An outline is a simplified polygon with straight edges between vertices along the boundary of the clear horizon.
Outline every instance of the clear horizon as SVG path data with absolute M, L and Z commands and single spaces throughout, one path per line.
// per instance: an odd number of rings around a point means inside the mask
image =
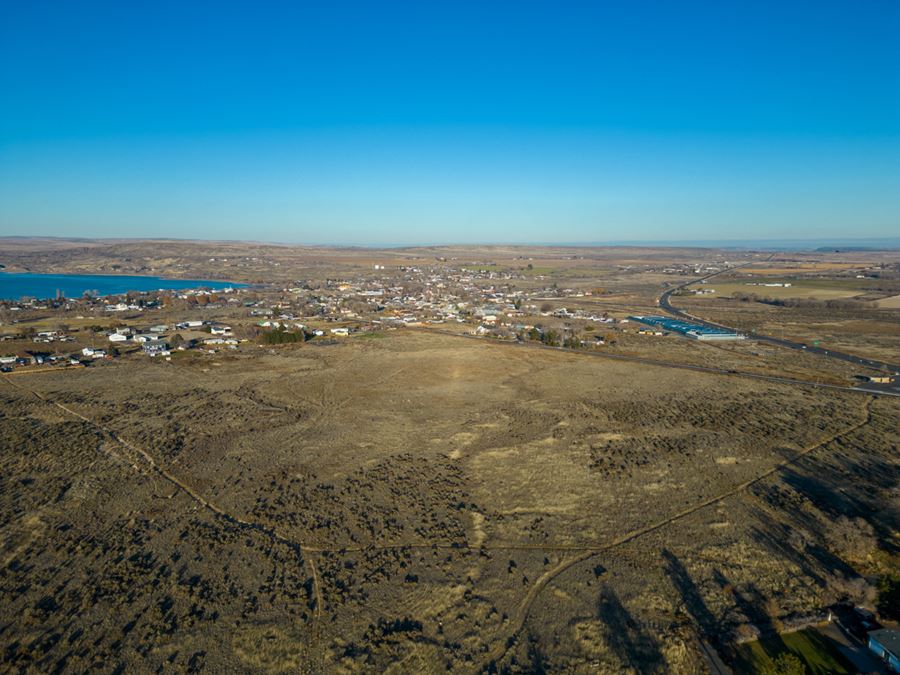
M 213 11 L 164 2 L 145 7 L 100 1 L 52 7 L 33 4 L 8 6 L 0 23 L 0 85 L 7 101 L 0 111 L 0 235 L 258 240 L 317 245 L 385 246 L 396 242 L 515 243 L 891 239 L 900 227 L 900 5 L 885 1 L 853 6 L 838 2 L 759 3 L 729 7 L 710 2 L 616 6 L 576 3 L 564 14 L 547 2 L 444 5 L 346 3 L 338 9 L 297 4 L 228 3 Z
M 584 241 L 541 241 L 531 242 L 509 241 L 487 241 L 475 244 L 464 241 L 427 241 L 389 242 L 378 244 L 343 243 L 311 243 L 300 240 L 296 241 L 264 240 L 223 238 L 147 237 L 79 237 L 32 235 L 0 235 L 0 239 L 57 239 L 65 241 L 131 241 L 135 242 L 154 241 L 178 241 L 188 243 L 197 243 L 254 244 L 322 248 L 335 248 L 387 250 L 410 248 L 495 247 L 596 248 L 632 247 L 637 248 L 684 248 L 735 249 L 769 251 L 807 251 L 818 248 L 856 248 L 872 250 L 900 250 L 900 236 L 894 237 L 868 238 L 863 237 L 740 239 L 650 240 L 615 240 L 588 242 Z

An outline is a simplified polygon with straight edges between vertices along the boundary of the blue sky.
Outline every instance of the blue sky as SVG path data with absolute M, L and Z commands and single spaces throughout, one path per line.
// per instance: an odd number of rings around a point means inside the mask
M 168 236 L 349 244 L 811 238 L 900 236 L 900 6 L 895 0 L 790 2 L 408 2 L 11 2 L 0 0 L 0 235 Z

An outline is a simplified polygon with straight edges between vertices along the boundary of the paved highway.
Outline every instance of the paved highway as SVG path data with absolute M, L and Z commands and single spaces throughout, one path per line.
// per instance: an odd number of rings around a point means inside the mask
M 900 375 L 900 366 L 864 358 L 830 349 L 800 343 L 754 332 L 748 332 L 748 337 L 759 341 L 790 349 L 799 350 L 881 371 L 892 376 Z M 659 307 L 673 316 L 703 325 L 731 330 L 737 332 L 741 332 L 734 328 L 700 318 L 683 311 L 673 306 L 670 301 L 671 295 L 676 291 L 691 285 L 729 271 L 744 267 L 753 263 L 747 263 L 704 276 L 684 283 L 669 289 L 662 293 L 659 299 Z M 896 380 L 889 384 L 867 383 L 864 389 L 870 392 L 876 392 L 900 395 L 900 381 Z

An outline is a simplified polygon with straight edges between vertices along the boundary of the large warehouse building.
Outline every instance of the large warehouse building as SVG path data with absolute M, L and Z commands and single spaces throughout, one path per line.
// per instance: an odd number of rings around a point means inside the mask
M 645 324 L 682 334 L 690 338 L 705 341 L 746 340 L 745 335 L 725 329 L 707 326 L 663 316 L 652 316 L 633 316 L 629 318 Z

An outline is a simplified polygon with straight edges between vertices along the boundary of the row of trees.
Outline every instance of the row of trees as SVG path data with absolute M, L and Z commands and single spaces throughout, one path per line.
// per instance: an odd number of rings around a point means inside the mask
M 571 349 L 580 349 L 584 347 L 582 343 L 582 337 L 574 333 L 561 333 L 553 329 L 542 329 L 538 327 L 534 327 L 524 334 L 520 334 L 519 338 L 538 342 L 550 346 L 560 346 Z M 609 344 L 616 342 L 608 336 L 604 336 L 604 341 Z
M 304 330 L 289 331 L 283 328 L 278 328 L 263 332 L 259 335 L 261 343 L 271 345 L 293 343 L 301 343 L 310 339 L 313 335 Z
M 860 302 L 852 299 L 830 299 L 800 298 L 773 298 L 750 293 L 734 292 L 731 297 L 736 300 L 743 302 L 756 302 L 781 307 L 816 309 L 838 309 L 849 310 L 858 309 L 863 306 Z

